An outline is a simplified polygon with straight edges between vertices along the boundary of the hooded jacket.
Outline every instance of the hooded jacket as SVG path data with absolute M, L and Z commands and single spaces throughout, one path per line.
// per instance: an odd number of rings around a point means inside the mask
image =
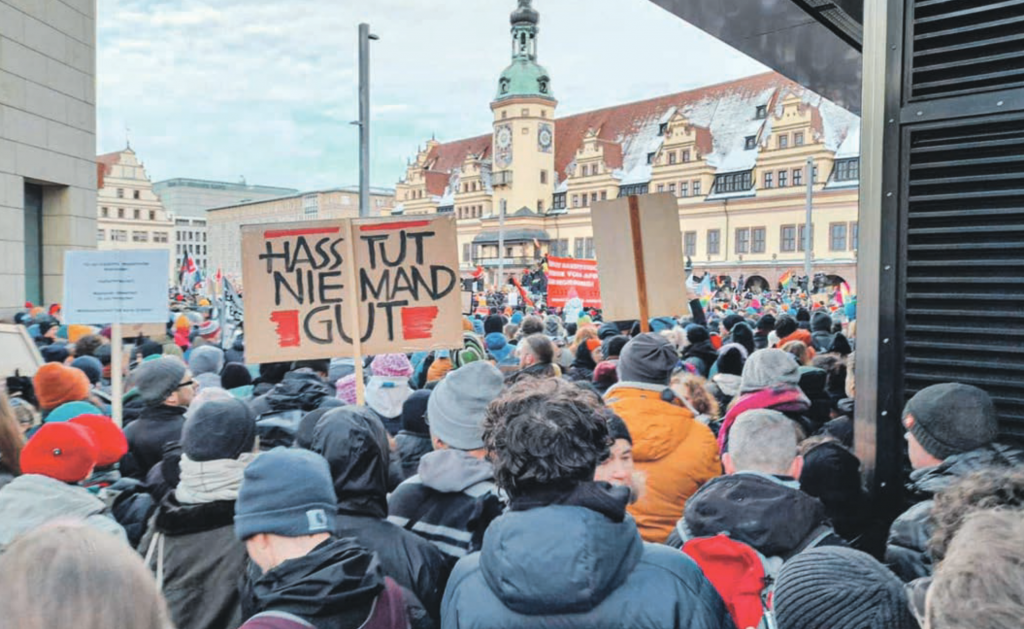
M 335 391 L 320 378 L 316 373 L 308 369 L 300 369 L 286 374 L 281 382 L 275 385 L 266 393 L 254 399 L 250 405 L 256 417 L 267 413 L 298 409 L 307 412 L 316 409 L 324 399 L 335 397 Z M 254 392 L 259 390 L 258 386 Z
M 721 599 L 693 561 L 678 551 L 642 542 L 633 518 L 614 519 L 590 507 L 571 504 L 557 504 L 507 513 L 493 522 L 486 535 L 482 551 L 461 559 L 454 570 L 446 592 L 442 612 L 443 626 L 464 628 L 609 627 L 703 629 L 722 629 L 734 627 Z
M 177 501 L 174 492 L 169 492 L 160 504 L 138 549 L 147 559 L 148 566 L 156 572 L 174 622 L 177 627 L 193 629 L 232 629 L 242 624 L 238 579 L 245 571 L 247 556 L 245 545 L 234 536 L 233 522 L 235 501 L 229 500 L 198 504 L 183 504 Z
M 985 467 L 1003 467 L 1024 465 L 1024 450 L 1002 444 L 995 444 L 983 448 L 949 457 L 937 466 L 916 470 L 911 474 L 907 489 L 913 500 L 919 501 L 898 517 L 891 526 L 885 551 L 885 563 L 905 582 L 932 575 L 932 559 L 927 550 L 927 543 L 933 531 L 930 518 L 934 505 L 933 496 L 961 478 Z
M 711 377 L 707 385 L 707 389 L 716 399 L 721 410 L 725 411 L 734 398 L 740 394 L 740 389 L 742 377 L 739 375 L 724 373 L 718 373 Z
M 408 478 L 416 474 L 422 457 L 433 451 L 433 445 L 430 436 L 416 433 L 406 430 L 401 430 L 395 438 L 398 448 L 398 452 L 401 462 L 401 466 L 404 478 Z
M 645 541 L 663 543 L 682 514 L 687 500 L 701 485 L 722 474 L 722 469 L 714 434 L 708 427 L 695 420 L 694 413 L 677 398 L 670 402 L 665 400 L 666 387 L 625 381 L 612 386 L 605 395 L 607 405 L 626 423 L 633 441 L 633 456 L 636 468 L 647 475 L 647 492 L 628 509 L 635 519 L 641 535 Z
M 578 381 L 589 382 L 593 380 L 593 375 L 597 365 L 593 359 L 591 351 L 587 348 L 585 340 L 577 348 L 574 362 L 567 373 L 567 377 L 573 381 Z
M 484 533 L 489 523 L 500 514 L 503 508 L 494 483 L 494 470 L 489 461 L 476 458 L 463 451 L 451 449 L 434 451 L 421 457 L 418 474 L 404 481 L 388 498 L 389 521 L 433 543 L 448 557 L 449 565 L 454 565 L 456 560 L 481 547 Z
M 834 336 L 831 332 L 832 326 L 832 319 L 828 314 L 819 311 L 814 314 L 811 321 L 811 339 L 813 347 L 817 352 L 827 352 L 831 346 Z
M 251 587 L 252 605 L 257 612 L 275 611 L 296 616 L 320 629 L 354 629 L 362 626 L 373 610 L 375 601 L 384 590 L 384 576 L 373 554 L 362 548 L 352 539 L 332 539 L 322 543 L 307 555 L 286 561 L 256 578 Z
M 121 475 L 143 480 L 151 468 L 163 460 L 163 451 L 166 444 L 180 440 L 184 423 L 186 408 L 161 405 L 146 408 L 139 417 L 124 429 L 129 448 L 128 454 L 121 460 Z
M 22 534 L 33 531 L 46 524 L 58 520 L 82 521 L 88 526 L 111 533 L 126 539 L 124 530 L 109 514 L 105 503 L 84 488 L 41 475 L 27 474 L 15 478 L 0 490 L 0 551 Z
M 824 506 L 820 501 L 802 492 L 796 480 L 748 472 L 741 472 L 714 479 L 698 491 L 687 503 L 684 517 L 677 524 L 667 542 L 670 547 L 679 548 L 690 539 L 698 537 L 709 537 L 724 533 L 734 540 L 747 544 L 766 557 L 780 557 L 784 560 L 807 548 L 823 545 L 847 545 L 830 527 Z
M 718 351 L 715 349 L 710 340 L 702 340 L 702 341 L 689 345 L 683 350 L 683 362 L 694 365 L 701 376 L 706 378 L 712 366 L 718 358 Z
M 388 443 L 384 428 L 368 409 L 357 407 L 343 407 L 329 412 L 318 423 L 314 433 L 312 450 L 322 455 L 329 463 L 338 502 L 338 513 L 336 533 L 339 537 L 352 537 L 362 546 L 378 555 L 383 573 L 414 594 L 435 621 L 439 619 L 440 605 L 450 566 L 444 554 L 428 541 L 387 521 Z

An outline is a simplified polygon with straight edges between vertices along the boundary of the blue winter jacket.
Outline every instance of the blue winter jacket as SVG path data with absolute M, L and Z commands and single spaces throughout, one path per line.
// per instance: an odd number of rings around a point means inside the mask
M 485 535 L 482 550 L 461 559 L 451 575 L 442 605 L 442 628 L 525 628 L 540 627 L 728 629 L 735 627 L 721 599 L 694 562 L 678 550 L 642 542 L 632 516 L 618 523 L 595 511 L 583 507 L 553 505 L 525 511 L 509 512 L 492 522 Z

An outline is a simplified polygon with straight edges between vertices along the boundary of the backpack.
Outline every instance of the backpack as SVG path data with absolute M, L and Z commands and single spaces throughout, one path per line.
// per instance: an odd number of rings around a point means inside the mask
M 770 607 L 770 600 L 774 587 L 775 578 L 782 565 L 781 558 L 766 558 L 747 544 L 734 540 L 723 534 L 710 537 L 695 538 L 685 542 L 681 550 L 695 561 L 723 600 L 738 629 L 776 629 L 774 615 Z

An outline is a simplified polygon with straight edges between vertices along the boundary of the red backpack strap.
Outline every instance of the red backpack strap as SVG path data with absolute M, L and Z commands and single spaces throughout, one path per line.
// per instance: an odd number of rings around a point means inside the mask
M 765 613 L 763 593 L 767 585 L 766 572 L 759 554 L 749 546 L 721 534 L 716 536 L 691 539 L 684 544 L 682 550 L 695 561 L 722 598 L 738 629 L 758 628 Z
M 385 589 L 378 596 L 367 620 L 359 629 L 407 629 L 409 625 L 404 598 L 401 587 L 389 577 L 385 577 Z

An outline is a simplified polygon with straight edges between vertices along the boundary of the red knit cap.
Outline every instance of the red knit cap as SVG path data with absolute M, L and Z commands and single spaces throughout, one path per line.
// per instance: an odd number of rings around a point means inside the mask
M 601 347 L 601 341 L 595 338 L 591 338 L 586 340 L 586 344 L 587 350 L 592 352 L 597 348 Z
M 28 442 L 21 452 L 20 461 L 23 474 L 38 474 L 69 483 L 76 483 L 88 478 L 96 464 L 99 449 L 89 428 L 67 422 L 61 423 L 44 424 Z
M 76 368 L 68 367 L 60 363 L 48 363 L 39 368 L 33 379 L 34 388 L 41 410 L 50 410 L 64 403 L 83 400 L 89 395 L 90 385 L 89 379 L 84 372 Z
M 70 423 L 82 425 L 89 428 L 92 432 L 99 450 L 96 466 L 101 468 L 110 466 L 121 460 L 128 451 L 128 444 L 125 436 L 121 429 L 107 416 L 93 414 L 86 414 L 73 418 Z

